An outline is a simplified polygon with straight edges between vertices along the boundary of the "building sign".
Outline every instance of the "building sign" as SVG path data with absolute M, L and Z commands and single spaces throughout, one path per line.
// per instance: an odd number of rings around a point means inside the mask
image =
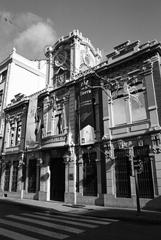
M 26 144 L 25 142 L 26 147 L 33 147 L 37 146 L 35 131 L 36 127 L 36 123 L 35 118 L 37 110 L 37 101 L 38 93 L 36 93 L 31 96 L 30 97 L 28 111 L 27 120 L 26 137 Z
M 82 145 L 93 144 L 95 141 L 94 122 L 93 106 L 92 97 L 92 91 L 90 87 L 89 86 L 91 85 L 91 81 L 90 80 L 86 80 L 86 82 L 84 81 L 83 80 L 80 84 L 80 144 Z
M 66 137 L 67 139 L 66 135 L 61 135 L 63 136 L 50 136 L 43 139 L 42 138 L 42 143 L 43 145 L 52 143 L 61 142 L 64 144 L 66 141 Z

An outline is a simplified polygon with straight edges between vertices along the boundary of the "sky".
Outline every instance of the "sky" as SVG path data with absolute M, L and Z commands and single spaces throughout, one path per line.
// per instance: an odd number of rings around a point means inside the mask
M 99 48 L 102 52 L 105 55 L 111 52 L 115 46 L 127 40 L 134 41 L 139 40 L 143 43 L 155 39 L 161 42 L 161 0 L 0 0 L 0 61 L 6 58 L 14 46 L 18 53 L 30 59 L 39 59 L 44 58 L 44 50 L 47 45 L 53 45 L 61 36 L 65 36 L 74 29 L 78 29 L 86 37 L 90 39 L 94 47 Z

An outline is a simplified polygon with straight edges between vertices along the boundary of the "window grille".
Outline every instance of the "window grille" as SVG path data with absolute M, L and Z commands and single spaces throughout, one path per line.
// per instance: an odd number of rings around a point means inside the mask
M 12 186 L 11 190 L 14 192 L 18 191 L 17 190 L 17 186 L 18 172 L 18 161 L 16 161 L 13 163 L 13 167 L 12 180 Z
M 9 187 L 10 177 L 10 164 L 8 163 L 6 163 L 5 172 L 4 186 L 4 191 L 9 191 Z
M 120 149 L 115 149 L 115 168 L 116 186 L 116 195 L 117 197 L 121 197 L 130 198 L 131 196 L 130 178 L 130 174 L 129 165 L 130 164 L 128 156 L 128 150 Z
M 135 157 L 137 157 L 142 161 L 143 165 L 143 169 L 142 173 L 138 174 L 138 178 L 139 192 L 139 196 L 142 198 L 153 198 L 154 196 L 153 183 L 152 176 L 151 163 L 150 159 L 148 155 L 149 151 L 149 146 L 138 146 L 134 148 L 134 153 Z
M 31 159 L 33 160 L 29 160 L 29 164 L 28 179 L 28 192 L 33 193 L 36 191 L 36 159 Z
M 83 194 L 87 196 L 96 196 L 97 194 L 97 173 L 96 158 L 96 153 L 86 153 L 84 154 L 83 155 Z

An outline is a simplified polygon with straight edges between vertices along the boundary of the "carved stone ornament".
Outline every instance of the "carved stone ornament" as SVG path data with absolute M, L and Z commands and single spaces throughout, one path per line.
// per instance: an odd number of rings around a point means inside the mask
M 152 144 L 151 148 L 151 152 L 155 153 L 153 154 L 161 153 L 161 134 L 159 133 L 151 135 L 151 140 Z

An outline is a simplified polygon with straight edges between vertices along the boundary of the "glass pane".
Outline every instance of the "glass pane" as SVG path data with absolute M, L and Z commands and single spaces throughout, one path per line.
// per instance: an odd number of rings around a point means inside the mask
M 131 100 L 132 116 L 132 121 L 135 122 L 133 121 L 138 121 L 144 119 L 148 118 L 147 117 L 145 105 L 144 93 L 135 93 L 137 94 L 132 94 L 131 97 L 130 101 Z
M 114 125 L 118 125 L 121 124 L 126 123 L 126 111 L 125 100 L 120 98 L 113 101 L 113 113 L 114 121 Z

